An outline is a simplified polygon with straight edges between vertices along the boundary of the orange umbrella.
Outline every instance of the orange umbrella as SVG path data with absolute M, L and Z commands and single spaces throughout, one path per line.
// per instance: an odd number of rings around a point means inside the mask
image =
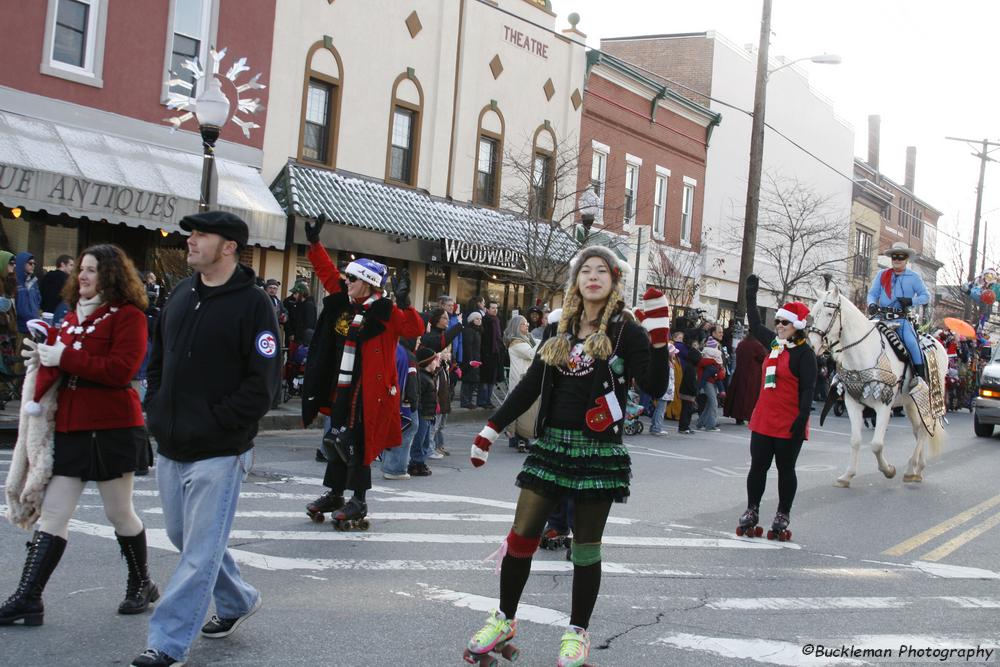
M 948 317 L 944 319 L 944 325 L 953 332 L 964 337 L 973 339 L 976 338 L 976 331 L 970 324 L 958 318 Z

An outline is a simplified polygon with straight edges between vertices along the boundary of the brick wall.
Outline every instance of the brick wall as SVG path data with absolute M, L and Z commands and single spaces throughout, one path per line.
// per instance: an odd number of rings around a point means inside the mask
M 601 50 L 648 71 L 643 74 L 669 71 L 671 81 L 684 85 L 676 86 L 664 81 L 670 88 L 696 102 L 705 106 L 710 104 L 706 97 L 691 90 L 711 95 L 713 55 L 713 43 L 703 34 L 693 36 L 601 40 Z

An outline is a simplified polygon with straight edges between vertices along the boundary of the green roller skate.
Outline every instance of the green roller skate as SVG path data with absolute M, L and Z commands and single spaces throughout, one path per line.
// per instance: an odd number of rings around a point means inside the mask
M 585 629 L 570 625 L 567 631 L 561 638 L 560 653 L 557 663 L 557 667 L 593 667 L 586 662 L 589 655 L 591 641 L 589 633 Z
M 518 650 L 511 642 L 516 635 L 517 627 L 517 620 L 508 621 L 503 613 L 493 609 L 487 619 L 486 625 L 471 638 L 463 655 L 465 662 L 482 667 L 494 667 L 498 666 L 498 660 L 490 654 L 497 653 L 510 662 L 514 662 L 518 656 Z

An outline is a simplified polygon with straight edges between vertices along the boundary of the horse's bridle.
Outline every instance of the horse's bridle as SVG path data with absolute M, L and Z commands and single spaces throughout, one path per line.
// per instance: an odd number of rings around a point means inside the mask
M 832 354 L 837 353 L 841 353 L 861 343 L 873 332 L 878 328 L 873 324 L 868 332 L 858 340 L 845 346 L 840 347 L 839 352 L 836 348 L 840 343 L 841 337 L 831 342 L 828 338 L 835 322 L 834 316 L 841 326 L 841 336 L 843 331 L 842 324 L 842 312 L 840 302 L 834 303 L 824 301 L 822 306 L 832 309 L 835 315 L 831 317 L 830 322 L 825 331 L 822 331 L 816 327 L 812 326 L 808 327 L 809 333 L 815 333 L 819 335 L 826 344 L 828 351 Z

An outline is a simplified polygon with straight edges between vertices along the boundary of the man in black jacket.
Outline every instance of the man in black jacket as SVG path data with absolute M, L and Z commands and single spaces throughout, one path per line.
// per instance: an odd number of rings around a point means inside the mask
M 58 326 L 69 309 L 63 299 L 61 292 L 67 280 L 75 265 L 74 259 L 68 255 L 60 255 L 56 261 L 56 269 L 45 274 L 39 281 L 39 289 L 42 298 L 41 305 L 42 312 L 53 313 L 53 325 Z
M 179 284 L 158 319 L 149 364 L 146 406 L 148 427 L 158 443 L 157 479 L 167 535 L 181 552 L 180 561 L 150 621 L 148 649 L 131 663 L 135 667 L 157 667 L 185 660 L 213 597 L 217 613 L 199 629 L 203 637 L 222 638 L 232 633 L 261 603 L 260 593 L 241 578 L 239 569 L 226 547 L 243 481 L 252 465 L 252 449 L 258 421 L 267 411 L 279 386 L 279 345 L 275 312 L 264 291 L 256 288 L 254 271 L 238 263 L 239 252 L 248 242 L 248 227 L 232 213 L 212 211 L 183 218 L 179 226 L 192 234 L 187 240 L 189 265 L 197 272 Z

